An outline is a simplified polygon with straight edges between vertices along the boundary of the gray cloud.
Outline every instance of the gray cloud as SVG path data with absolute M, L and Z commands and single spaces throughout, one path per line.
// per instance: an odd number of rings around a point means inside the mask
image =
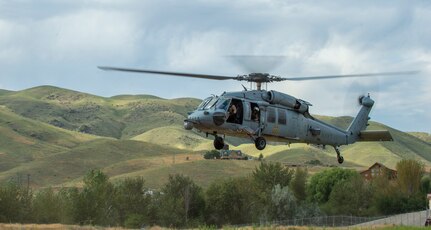
M 45 84 L 51 84 L 106 96 L 118 94 L 147 93 L 169 98 L 186 96 L 202 98 L 210 94 L 219 94 L 224 91 L 242 89 L 238 82 L 217 82 L 194 79 L 177 79 L 172 77 L 139 75 L 103 72 L 96 69 L 96 65 L 111 65 L 231 75 L 244 74 L 244 69 L 227 60 L 226 55 L 283 55 L 283 64 L 271 73 L 284 76 L 300 76 L 405 70 L 418 69 L 424 71 L 417 77 L 380 77 L 376 79 L 348 79 L 308 82 L 291 82 L 268 86 L 299 97 L 311 102 L 315 105 L 311 112 L 332 115 L 354 115 L 357 95 L 369 92 L 378 101 L 372 118 L 403 130 L 431 131 L 429 101 L 431 101 L 429 73 L 431 69 L 431 30 L 426 29 L 431 22 L 431 4 L 424 1 L 379 1 L 348 2 L 342 1 L 318 2 L 265 0 L 243 1 L 205 1 L 201 0 L 185 1 L 100 1 L 96 0 L 60 1 L 0 1 L 0 78 L 2 87 L 15 90 Z

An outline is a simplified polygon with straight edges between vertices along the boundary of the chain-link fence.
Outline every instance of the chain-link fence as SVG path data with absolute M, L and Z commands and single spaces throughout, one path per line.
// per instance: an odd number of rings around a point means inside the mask
M 428 209 L 424 211 L 408 213 L 390 216 L 372 217 L 339 216 L 325 216 L 293 219 L 277 221 L 273 221 L 267 222 L 263 221 L 259 223 L 239 225 L 235 227 L 252 226 L 305 226 L 328 227 L 341 227 L 354 226 L 361 227 L 379 225 L 392 225 L 415 226 L 424 226 L 426 220 L 429 215 Z

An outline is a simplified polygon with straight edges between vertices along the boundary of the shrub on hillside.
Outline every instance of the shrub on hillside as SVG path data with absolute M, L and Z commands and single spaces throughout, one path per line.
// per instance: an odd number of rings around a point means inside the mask
M 212 151 L 207 151 L 204 155 L 204 159 L 220 159 L 220 152 L 217 150 L 210 150 Z

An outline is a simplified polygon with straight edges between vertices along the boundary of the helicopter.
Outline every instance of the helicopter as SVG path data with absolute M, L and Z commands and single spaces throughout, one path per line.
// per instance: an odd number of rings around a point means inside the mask
M 300 77 L 284 77 L 272 75 L 265 73 L 252 73 L 244 75 L 230 76 L 213 75 L 126 68 L 102 66 L 97 67 L 102 70 L 164 75 L 215 80 L 229 80 L 246 81 L 255 84 L 255 89 L 248 90 L 245 86 L 243 91 L 233 92 L 224 92 L 220 96 L 214 95 L 203 100 L 196 110 L 189 112 L 188 117 L 184 121 L 184 129 L 189 130 L 195 129 L 206 134 L 206 138 L 210 135 L 214 136 L 214 148 L 218 150 L 226 148 L 225 136 L 231 136 L 251 139 L 258 150 L 264 150 L 268 142 L 300 143 L 313 144 L 320 146 L 332 146 L 337 154 L 337 160 L 339 164 L 343 163 L 344 159 L 340 151 L 340 146 L 365 141 L 394 141 L 388 130 L 366 130 L 370 118 L 369 114 L 374 104 L 374 100 L 368 95 L 360 96 L 358 101 L 360 105 L 359 111 L 347 129 L 345 130 L 324 122 L 312 116 L 308 110 L 313 104 L 285 93 L 262 89 L 262 84 L 285 81 L 294 81 L 317 80 L 339 78 L 363 77 L 414 74 L 418 71 L 408 71 L 322 76 Z

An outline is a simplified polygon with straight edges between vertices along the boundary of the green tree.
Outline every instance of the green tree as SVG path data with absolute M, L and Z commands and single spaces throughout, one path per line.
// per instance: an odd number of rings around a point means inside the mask
M 382 214 L 386 215 L 403 213 L 421 210 L 425 209 L 426 200 L 424 195 L 419 193 L 409 196 L 395 188 L 388 193 L 384 195 L 381 193 L 375 194 L 375 205 L 378 211 Z
M 332 190 L 335 185 L 339 183 L 349 179 L 357 175 L 357 172 L 351 170 L 339 168 L 333 168 L 331 169 L 322 171 L 312 176 L 309 182 L 307 187 L 308 199 L 313 202 L 324 203 L 328 201 Z
M 253 199 L 253 192 L 252 190 L 253 184 L 249 177 L 240 177 L 238 178 L 230 178 L 212 182 L 206 192 L 206 220 L 207 224 L 220 226 L 228 224 L 239 224 L 252 222 L 252 215 L 251 211 L 255 209 L 256 202 Z
M 47 188 L 49 189 L 44 189 L 37 192 L 34 198 L 33 205 L 34 221 L 37 223 L 41 223 L 45 224 L 50 223 L 59 223 L 61 219 L 62 203 L 59 196 L 54 192 L 52 188 Z
M 255 168 L 255 169 L 252 173 L 253 178 L 257 185 L 262 191 L 266 191 L 268 195 L 272 189 L 277 184 L 283 187 L 287 186 L 291 180 L 293 176 L 293 170 L 291 170 L 287 167 L 285 167 L 279 162 L 274 163 L 268 162 L 270 163 L 261 162 L 259 166 Z
M 113 185 L 108 181 L 108 176 L 99 170 L 90 170 L 84 178 L 84 186 L 82 191 L 81 191 L 76 199 L 75 204 L 76 206 L 74 216 L 76 221 L 81 224 L 111 225 L 117 224 L 116 214 L 113 205 L 113 199 L 115 194 Z
M 431 178 L 427 175 L 423 177 L 422 177 L 421 181 L 420 184 L 421 182 L 421 187 L 420 189 L 422 193 L 426 194 L 431 192 Z
M 307 169 L 303 169 L 298 167 L 299 168 L 296 168 L 292 181 L 290 183 L 290 187 L 294 194 L 298 201 L 303 201 L 305 200 L 307 195 L 306 192 L 306 185 L 308 174 L 308 173 Z
M 115 187 L 115 197 L 114 206 L 118 214 L 119 220 L 122 225 L 128 227 L 139 228 L 143 223 L 147 224 L 151 221 L 147 218 L 149 215 L 149 208 L 151 200 L 151 196 L 148 194 L 148 190 L 144 186 L 144 181 L 142 177 L 135 178 L 127 178 L 119 182 Z M 127 220 L 127 226 L 125 225 Z
M 297 205 L 295 196 L 294 195 L 290 190 L 288 186 L 282 187 L 279 185 L 275 185 L 271 193 L 271 204 L 270 208 L 271 218 L 273 220 L 283 220 L 290 219 L 294 217 L 297 209 Z
M 397 171 L 397 181 L 400 190 L 409 196 L 415 195 L 420 189 L 420 183 L 421 179 L 425 172 L 423 164 L 418 161 L 411 159 L 404 159 L 398 162 L 396 167 Z
M 63 188 L 58 191 L 57 194 L 58 199 L 60 203 L 60 207 L 61 207 L 59 211 L 60 219 L 60 223 L 67 224 L 74 224 L 78 222 L 79 224 L 79 220 L 75 219 L 76 215 L 76 213 L 79 213 L 78 207 L 78 203 L 80 198 L 80 194 L 78 188 L 74 187 L 70 187 L 72 188 Z
M 329 200 L 326 206 L 325 206 L 329 213 L 336 215 L 347 214 L 351 215 L 358 216 L 368 215 L 372 204 L 373 190 L 370 184 L 364 181 L 364 179 L 358 174 L 341 182 L 336 184 L 333 188 L 330 194 Z
M 202 222 L 205 205 L 202 189 L 197 185 L 188 177 L 176 174 L 178 175 L 170 175 L 167 184 L 165 184 L 161 191 L 159 199 L 159 217 L 162 225 L 173 227 L 197 226 L 201 220 Z
M 426 201 L 426 196 L 421 190 L 421 181 L 424 170 L 423 166 L 419 161 L 408 159 L 410 160 L 401 160 L 397 165 L 397 179 L 393 182 L 385 178 L 380 177 L 373 181 L 373 185 L 375 188 L 374 205 L 380 214 L 385 214 L 385 215 L 402 213 L 420 210 L 424 208 Z
M 0 187 L 0 222 L 17 222 L 22 223 L 31 222 L 31 215 L 33 195 L 31 190 L 28 189 L 13 182 L 8 182 Z

